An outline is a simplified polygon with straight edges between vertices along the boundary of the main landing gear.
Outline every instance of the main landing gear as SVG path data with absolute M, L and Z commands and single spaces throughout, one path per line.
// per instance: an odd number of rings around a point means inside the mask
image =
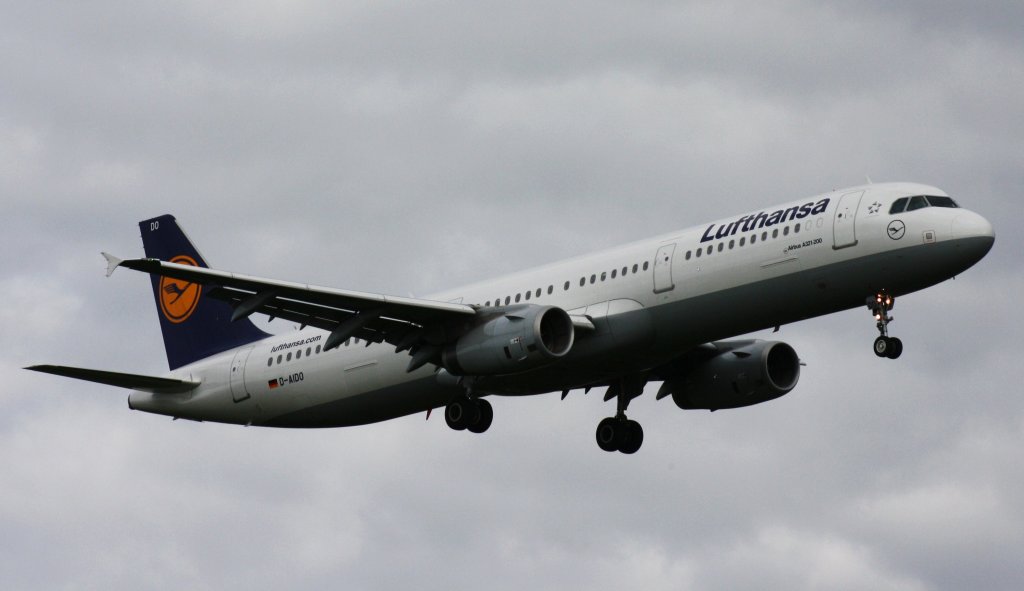
M 599 424 L 596 431 L 596 438 L 598 446 L 603 450 L 609 452 L 618 451 L 625 454 L 632 454 L 639 450 L 643 441 L 643 429 L 639 423 L 626 417 L 625 411 L 630 401 L 641 394 L 643 390 L 644 382 L 635 380 L 623 379 L 610 387 L 606 396 L 606 401 L 613 397 L 617 397 L 617 411 L 616 416 L 603 419 Z
M 490 426 L 493 419 L 493 409 L 490 403 L 486 400 L 478 398 L 474 398 L 468 395 L 458 397 L 445 407 L 445 420 L 449 427 L 455 430 L 467 430 L 474 433 L 484 433 Z
M 894 320 L 889 314 L 894 306 L 895 298 L 882 292 L 867 298 L 867 305 L 876 319 L 880 336 L 874 341 L 873 350 L 878 357 L 886 357 L 890 359 L 897 359 L 903 351 L 903 345 L 900 339 L 888 336 L 888 324 Z

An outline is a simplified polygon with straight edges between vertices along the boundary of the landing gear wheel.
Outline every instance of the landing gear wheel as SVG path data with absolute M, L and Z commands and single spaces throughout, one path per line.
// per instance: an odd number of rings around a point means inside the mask
M 890 359 L 895 359 L 899 358 L 902 353 L 903 349 L 903 345 L 901 340 L 897 338 L 892 337 L 888 340 L 890 340 L 890 347 L 888 352 L 886 356 Z
M 903 345 L 900 339 L 893 337 L 878 337 L 874 343 L 874 352 L 879 357 L 885 357 L 891 359 L 895 359 L 899 358 L 903 350 Z
M 599 424 L 596 431 L 596 438 L 598 446 L 603 450 L 607 452 L 613 452 L 618 450 L 618 436 L 617 438 L 618 427 L 616 419 L 609 417 L 602 420 Z
M 885 357 L 889 356 L 890 344 L 890 340 L 888 337 L 880 336 L 874 342 L 873 348 L 877 357 Z
M 597 427 L 596 438 L 599 447 L 606 452 L 618 451 L 625 454 L 632 454 L 639 450 L 643 441 L 643 430 L 638 422 L 621 417 L 609 417 L 602 420 Z
M 904 349 L 900 339 L 888 336 L 888 326 L 893 320 L 889 313 L 895 305 L 895 299 L 884 292 L 872 296 L 868 297 L 866 303 L 877 322 L 876 326 L 880 335 L 874 342 L 873 349 L 877 357 L 886 357 L 890 359 L 895 359 L 899 357 Z
M 474 423 L 467 426 L 467 430 L 473 433 L 484 433 L 490 426 L 493 419 L 493 409 L 491 405 L 487 400 L 479 399 L 475 401 L 478 411 L 478 420 Z
M 464 430 L 471 425 L 479 422 L 481 413 L 481 408 L 468 398 L 461 398 L 453 401 L 446 406 L 445 413 L 445 419 L 448 426 L 454 430 Z
M 619 426 L 622 433 L 622 440 L 619 446 L 619 452 L 626 454 L 632 454 L 639 450 L 643 441 L 643 430 L 641 426 L 638 422 L 632 420 L 628 420 Z

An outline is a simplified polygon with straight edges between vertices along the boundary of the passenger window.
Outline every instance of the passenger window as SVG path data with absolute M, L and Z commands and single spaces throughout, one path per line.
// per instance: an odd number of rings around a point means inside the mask
M 783 230 L 783 235 L 788 237 L 790 228 L 787 225 Z
M 735 244 L 735 240 L 730 240 L 729 243 L 729 248 L 730 250 L 734 248 Z
M 801 230 L 801 226 L 799 223 L 794 226 L 794 233 L 799 233 Z
M 525 300 L 528 301 L 531 299 L 532 292 L 528 291 L 526 292 L 525 293 Z M 517 302 L 518 300 L 518 295 L 517 297 Z
M 690 260 L 691 258 L 691 251 L 687 251 L 685 255 L 685 260 Z
M 908 201 L 909 201 L 909 197 L 903 197 L 894 201 L 889 211 L 890 214 L 896 214 L 904 212 Z
M 319 345 L 317 345 L 315 350 L 316 354 L 320 354 L 321 350 L 321 346 Z
M 535 292 L 535 295 L 536 297 L 540 297 L 542 293 L 542 289 L 541 288 L 537 288 Z
M 755 234 L 753 234 L 750 241 L 752 245 L 753 244 L 756 243 L 757 239 L 757 235 Z
M 596 282 L 596 275 L 593 275 L 593 273 L 590 279 L 590 283 L 593 284 Z
M 290 351 L 286 356 L 286 361 L 290 361 L 289 362 L 292 360 L 292 354 Z
M 777 238 L 779 233 L 778 230 L 779 229 L 774 229 L 772 233 L 772 238 Z
M 602 282 L 606 280 L 607 273 L 606 272 L 602 272 L 600 276 L 600 279 Z
M 297 359 L 301 358 L 302 352 L 302 350 L 301 349 L 296 352 L 296 359 Z
M 267 362 L 268 367 L 272 366 L 273 362 L 273 358 L 272 357 L 268 359 L 268 364 Z
M 703 249 L 696 249 L 696 257 L 699 258 L 702 256 Z
M 768 235 L 767 231 L 763 232 L 762 231 L 761 239 L 762 241 L 766 241 L 768 237 Z
M 739 244 L 740 247 L 743 247 L 745 244 L 745 237 L 741 237 Z
M 553 285 L 549 285 L 547 289 L 548 296 L 549 294 L 550 296 L 553 292 Z
M 928 203 L 923 196 L 915 196 L 911 198 L 906 210 L 908 212 L 923 208 L 928 207 Z
M 621 273 L 622 276 L 626 276 L 628 273 L 628 267 L 623 266 Z
M 638 265 L 636 264 L 634 264 L 632 268 L 632 271 L 635 275 L 638 271 Z M 646 270 L 646 267 L 645 268 Z
M 642 267 L 644 271 L 647 271 L 649 267 L 649 263 L 650 262 L 646 261 L 643 263 L 643 267 Z
M 709 245 L 706 250 L 706 254 L 710 256 L 713 252 L 713 245 Z
M 277 360 L 277 364 L 281 364 L 282 362 L 283 357 L 282 355 L 278 355 Z
M 613 269 L 611 272 L 611 278 L 614 279 L 616 278 L 617 274 L 617 269 Z
M 580 287 L 585 286 L 586 282 L 586 281 L 585 277 L 581 277 L 580 282 Z
M 514 301 L 517 303 L 519 303 L 521 299 L 521 295 L 520 293 L 516 293 Z
M 718 249 L 717 247 L 718 252 L 722 252 L 724 248 L 724 242 L 718 244 Z
M 565 281 L 564 286 L 564 291 L 568 291 L 570 287 L 570 283 L 569 281 Z

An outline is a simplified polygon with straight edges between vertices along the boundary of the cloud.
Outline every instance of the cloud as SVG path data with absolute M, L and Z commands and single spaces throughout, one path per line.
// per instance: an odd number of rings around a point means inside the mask
M 4 587 L 312 588 L 622 588 L 1018 588 L 1022 483 L 1017 467 L 1024 423 L 1017 383 L 1020 226 L 1022 57 L 1017 3 L 717 3 L 593 3 L 545 3 L 102 3 L 76 6 L 44 2 L 13 6 L 0 24 L 6 57 L 0 64 L 0 195 L 4 208 L 0 369 L 6 377 L 0 422 L 0 580 Z M 172 212 L 215 266 L 233 271 L 397 295 L 429 293 L 862 181 L 866 178 L 933 183 L 994 222 L 998 241 L 989 257 L 957 279 L 899 299 L 893 329 L 907 347 L 899 362 L 876 359 L 869 349 L 876 332 L 866 308 L 827 316 L 755 336 L 789 341 L 807 364 L 797 390 L 771 403 L 734 411 L 685 413 L 649 392 L 629 406 L 647 433 L 642 451 L 630 457 L 599 452 L 593 442 L 595 424 L 614 410 L 598 393 L 495 399 L 495 426 L 484 436 L 450 432 L 437 412 L 349 430 L 287 431 L 192 423 L 126 411 L 123 392 L 21 371 L 22 365 L 50 362 L 153 374 L 165 368 L 149 282 L 127 271 L 105 279 L 101 249 L 127 257 L 141 254 L 136 223 Z

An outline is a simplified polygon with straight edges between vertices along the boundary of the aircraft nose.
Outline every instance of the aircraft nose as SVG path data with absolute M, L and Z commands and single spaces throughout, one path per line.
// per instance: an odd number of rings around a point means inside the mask
M 953 240 L 970 265 L 982 259 L 991 249 L 994 243 L 994 231 L 990 222 L 980 215 L 972 212 L 965 211 L 957 215 L 951 223 L 951 232 L 953 236 Z
M 990 244 L 994 239 L 994 230 L 990 222 L 982 216 L 976 213 L 966 211 L 957 215 L 953 220 L 951 226 L 951 231 L 954 238 L 959 239 L 968 239 L 973 238 L 988 239 Z

